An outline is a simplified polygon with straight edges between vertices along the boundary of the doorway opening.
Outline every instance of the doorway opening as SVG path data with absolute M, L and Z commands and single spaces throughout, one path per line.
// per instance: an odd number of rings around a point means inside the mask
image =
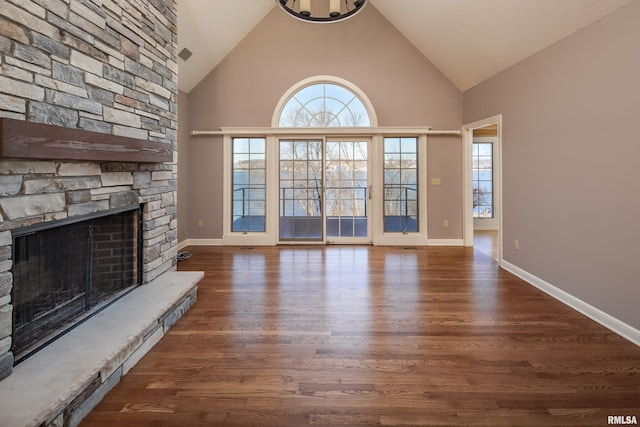
M 502 258 L 502 205 L 501 201 L 502 177 L 501 163 L 502 153 L 502 117 L 499 115 L 468 124 L 464 126 L 465 141 L 464 192 L 464 209 L 465 213 L 464 230 L 464 238 L 465 246 L 473 246 L 475 250 L 491 257 L 500 263 Z

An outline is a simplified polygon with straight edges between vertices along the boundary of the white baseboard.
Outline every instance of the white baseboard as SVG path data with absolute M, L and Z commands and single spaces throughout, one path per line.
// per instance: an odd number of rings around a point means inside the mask
M 181 250 L 188 246 L 223 246 L 222 239 L 186 239 L 178 243 L 177 250 Z
M 502 259 L 501 266 L 506 270 L 546 293 L 556 299 L 588 317 L 615 333 L 637 345 L 640 346 L 640 330 L 633 327 L 572 295 L 543 280 L 532 274 Z
M 186 239 L 178 243 L 178 249 L 179 251 L 189 246 L 222 246 L 225 244 L 223 239 Z M 460 239 L 428 239 L 427 244 L 429 246 L 464 246 L 464 240 Z M 253 243 L 255 246 L 264 245 L 264 243 L 258 244 Z M 380 244 L 383 246 L 385 244 Z
M 499 229 L 498 225 L 490 224 L 486 225 L 480 224 L 478 225 L 474 224 L 474 231 L 498 231 Z
M 188 246 L 222 246 L 225 244 L 223 239 L 186 239 L 178 243 L 177 249 L 181 250 Z M 427 246 L 464 246 L 464 242 L 463 239 L 428 239 Z
M 428 245 L 431 246 L 464 246 L 464 240 L 462 239 L 428 239 Z

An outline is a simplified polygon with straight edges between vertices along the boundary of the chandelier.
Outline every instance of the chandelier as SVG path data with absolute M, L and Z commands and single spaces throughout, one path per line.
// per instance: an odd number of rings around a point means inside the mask
M 359 12 L 366 4 L 368 0 L 276 0 L 277 3 L 288 13 L 298 19 L 313 22 L 334 22 L 348 18 Z

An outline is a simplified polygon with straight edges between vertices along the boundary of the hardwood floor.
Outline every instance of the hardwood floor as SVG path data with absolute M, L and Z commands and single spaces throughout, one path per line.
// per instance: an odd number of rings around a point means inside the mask
M 329 246 L 325 247 L 275 247 L 263 248 L 191 247 L 192 258 L 179 264 L 181 270 L 206 270 L 205 279 L 200 283 L 197 303 L 104 399 L 84 421 L 82 426 L 378 426 L 607 426 L 609 416 L 634 416 L 640 420 L 640 349 L 501 269 L 488 255 L 470 248 L 398 248 Z
M 489 256 L 493 259 L 497 261 L 499 257 L 498 244 L 499 246 L 498 234 L 498 230 L 474 230 L 474 250 L 481 252 Z

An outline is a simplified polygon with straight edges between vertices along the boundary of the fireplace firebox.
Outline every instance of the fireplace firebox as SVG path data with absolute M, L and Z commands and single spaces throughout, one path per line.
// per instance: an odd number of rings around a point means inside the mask
M 17 364 L 119 298 L 142 282 L 142 206 L 124 209 L 112 210 L 91 215 L 19 228 L 12 231 L 13 245 L 13 286 L 12 290 L 13 314 L 12 349 Z

